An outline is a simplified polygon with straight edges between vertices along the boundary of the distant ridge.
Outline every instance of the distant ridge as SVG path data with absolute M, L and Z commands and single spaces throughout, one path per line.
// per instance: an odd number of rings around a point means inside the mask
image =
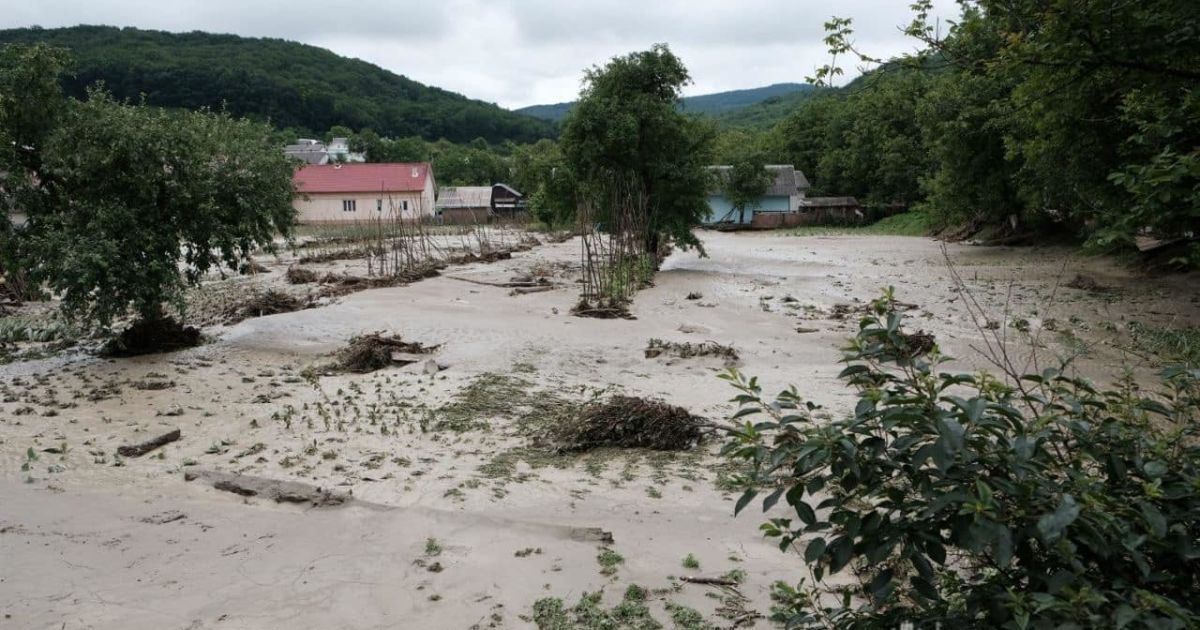
M 429 140 L 444 138 L 461 143 L 481 137 L 490 142 L 528 142 L 557 135 L 553 123 L 512 112 L 492 104 L 420 83 L 361 60 L 346 58 L 321 48 L 284 40 L 198 32 L 178 33 L 106 26 L 78 26 L 58 29 L 27 28 L 0 30 L 0 43 L 44 43 L 69 49 L 75 62 L 70 76 L 63 80 L 68 93 L 82 97 L 87 87 L 100 80 L 118 98 L 137 100 L 143 94 L 151 105 L 188 109 L 225 107 L 234 115 L 271 120 L 276 126 L 310 134 L 322 134 L 337 124 L 360 131 L 369 128 L 386 137 L 419 136 Z
M 796 83 L 779 83 L 762 87 L 686 97 L 682 99 L 681 110 L 715 117 L 773 99 L 806 95 L 816 89 L 813 85 Z M 543 119 L 557 122 L 562 120 L 574 105 L 574 101 L 562 103 L 530 106 L 515 110 L 516 112 Z

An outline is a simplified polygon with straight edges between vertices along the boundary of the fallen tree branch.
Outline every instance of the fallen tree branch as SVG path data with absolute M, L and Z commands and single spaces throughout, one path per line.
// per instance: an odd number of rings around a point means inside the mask
M 147 441 L 138 444 L 130 445 L 120 446 L 117 451 L 120 456 L 127 457 L 137 457 L 181 438 L 181 432 L 179 428 Z
M 564 285 L 558 284 L 554 284 L 544 279 L 528 280 L 512 280 L 504 282 L 495 282 L 475 279 L 458 276 L 453 276 L 447 275 L 446 278 L 487 286 L 502 288 L 519 288 L 523 289 L 532 288 L 537 288 L 544 291 L 543 287 L 554 288 Z
M 541 285 L 539 286 L 520 287 L 514 288 L 511 292 L 512 295 L 520 295 L 550 291 L 560 287 L 553 285 Z
M 679 579 L 684 582 L 703 585 L 726 586 L 737 586 L 738 582 L 732 579 L 720 577 L 690 576 L 683 576 Z

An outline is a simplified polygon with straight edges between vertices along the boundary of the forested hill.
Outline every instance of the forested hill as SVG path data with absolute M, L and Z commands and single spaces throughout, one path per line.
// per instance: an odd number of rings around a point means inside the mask
M 269 120 L 279 127 L 321 134 L 337 124 L 359 130 L 370 128 L 384 136 L 411 136 L 465 142 L 481 137 L 491 142 L 529 142 L 556 135 L 554 124 L 438 88 L 427 86 L 364 61 L 342 57 L 322 48 L 289 41 L 197 32 L 177 34 L 158 31 L 100 26 L 81 26 L 56 29 L 31 28 L 0 30 L 0 43 L 45 43 L 71 50 L 74 75 L 66 80 L 68 93 L 78 96 L 99 80 L 118 98 L 137 99 L 142 93 L 152 105 L 185 108 L 220 108 L 223 104 L 235 115 Z
M 681 109 L 686 112 L 714 116 L 722 119 L 728 116 L 731 122 L 737 123 L 736 113 L 742 109 L 782 99 L 794 104 L 816 89 L 811 85 L 794 83 L 780 83 L 758 88 L 728 91 L 682 98 Z M 529 106 L 515 111 L 551 121 L 561 121 L 573 107 L 573 102 Z

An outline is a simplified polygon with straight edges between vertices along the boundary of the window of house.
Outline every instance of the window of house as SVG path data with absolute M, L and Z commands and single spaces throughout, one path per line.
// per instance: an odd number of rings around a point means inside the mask
M 377 211 L 382 212 L 383 208 L 383 200 L 381 199 L 377 199 Z
M 406 212 L 409 208 L 408 202 L 409 201 L 406 200 L 402 201 L 402 209 Z
M 356 200 L 350 199 L 348 200 L 343 200 L 343 212 L 356 212 Z

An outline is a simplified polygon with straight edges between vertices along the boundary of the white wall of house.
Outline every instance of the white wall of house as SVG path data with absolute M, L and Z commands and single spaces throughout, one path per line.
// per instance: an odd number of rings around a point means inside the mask
M 434 197 L 431 183 L 427 180 L 426 190 L 419 192 L 375 193 L 318 193 L 299 196 L 294 200 L 294 207 L 299 211 L 298 222 L 302 224 L 343 223 L 398 217 L 408 220 L 434 216 Z

